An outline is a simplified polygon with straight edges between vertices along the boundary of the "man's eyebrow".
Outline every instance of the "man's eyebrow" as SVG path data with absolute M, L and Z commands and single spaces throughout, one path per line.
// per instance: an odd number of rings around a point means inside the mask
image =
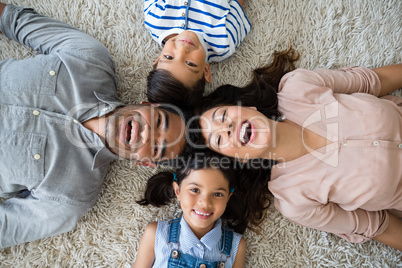
M 216 108 L 212 115 L 211 120 L 212 118 L 211 122 L 213 122 L 216 115 L 216 113 L 219 108 L 218 106 L 217 110 Z M 212 133 L 210 133 L 208 137 L 208 142 L 209 146 L 211 143 L 210 142 L 212 135 Z

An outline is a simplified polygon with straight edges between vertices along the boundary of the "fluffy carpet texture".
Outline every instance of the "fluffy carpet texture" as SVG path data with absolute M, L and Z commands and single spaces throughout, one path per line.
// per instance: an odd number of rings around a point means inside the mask
M 286 49 L 291 43 L 302 54 L 297 66 L 303 68 L 335 68 L 352 65 L 358 65 L 372 68 L 402 62 L 402 0 L 315 0 L 311 1 L 295 0 L 246 0 L 245 11 L 253 28 L 236 53 L 226 61 L 212 64 L 213 81 L 207 88 L 208 92 L 224 82 L 243 86 L 248 80 L 252 69 L 269 62 L 272 51 Z M 128 161 L 121 160 L 113 163 L 110 167 L 97 203 L 78 223 L 77 227 L 68 233 L 0 250 L 0 267 L 130 267 L 133 263 L 144 228 L 150 222 L 160 219 L 167 220 L 180 214 L 177 204 L 163 208 L 141 207 L 135 203 L 142 195 L 148 177 L 168 167 L 151 168 L 134 165 Z M 118 97 L 125 103 L 137 103 L 145 99 L 146 77 L 151 68 L 151 63 L 161 50 L 144 28 L 142 0 L 71 0 L 67 1 L 41 0 L 5 0 L 5 2 L 34 8 L 40 12 L 69 23 L 101 41 L 110 51 L 115 60 L 118 79 Z M 248 230 L 245 234 L 247 245 L 246 267 L 402 267 L 402 252 L 372 241 L 361 244 L 352 244 L 331 234 L 297 226 L 284 218 L 271 206 L 268 210 L 268 216 L 262 227 L 263 236 Z M 0 35 L 0 59 L 32 57 L 34 52 Z M 393 92 L 401 97 L 401 91 Z

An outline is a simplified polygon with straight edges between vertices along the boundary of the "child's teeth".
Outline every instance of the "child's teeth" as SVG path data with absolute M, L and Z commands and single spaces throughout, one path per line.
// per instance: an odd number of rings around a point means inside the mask
M 204 216 L 208 216 L 211 214 L 209 213 L 205 213 L 199 212 L 195 210 L 196 214 Z
M 247 142 L 245 140 L 245 137 L 244 137 L 246 133 L 247 128 L 249 127 L 249 123 L 247 122 L 243 124 L 241 128 L 240 135 L 239 137 L 241 142 L 243 143 Z

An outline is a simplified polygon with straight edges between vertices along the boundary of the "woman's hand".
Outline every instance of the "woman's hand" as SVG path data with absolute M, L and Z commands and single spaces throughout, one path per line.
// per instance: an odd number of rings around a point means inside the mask
M 389 217 L 389 223 L 387 228 L 384 233 L 381 234 L 373 238 L 374 239 L 382 243 L 399 250 L 402 251 L 402 220 L 400 220 L 391 214 L 388 213 Z

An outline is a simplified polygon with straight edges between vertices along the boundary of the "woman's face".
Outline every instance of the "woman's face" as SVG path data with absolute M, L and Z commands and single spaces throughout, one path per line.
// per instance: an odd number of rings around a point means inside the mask
M 267 158 L 267 154 L 270 147 L 272 147 L 272 130 L 276 122 L 267 118 L 267 117 L 257 111 L 255 107 L 227 106 L 220 106 L 209 110 L 203 113 L 200 119 L 202 134 L 206 141 L 206 145 L 213 150 L 224 155 L 242 159 L 263 158 Z

